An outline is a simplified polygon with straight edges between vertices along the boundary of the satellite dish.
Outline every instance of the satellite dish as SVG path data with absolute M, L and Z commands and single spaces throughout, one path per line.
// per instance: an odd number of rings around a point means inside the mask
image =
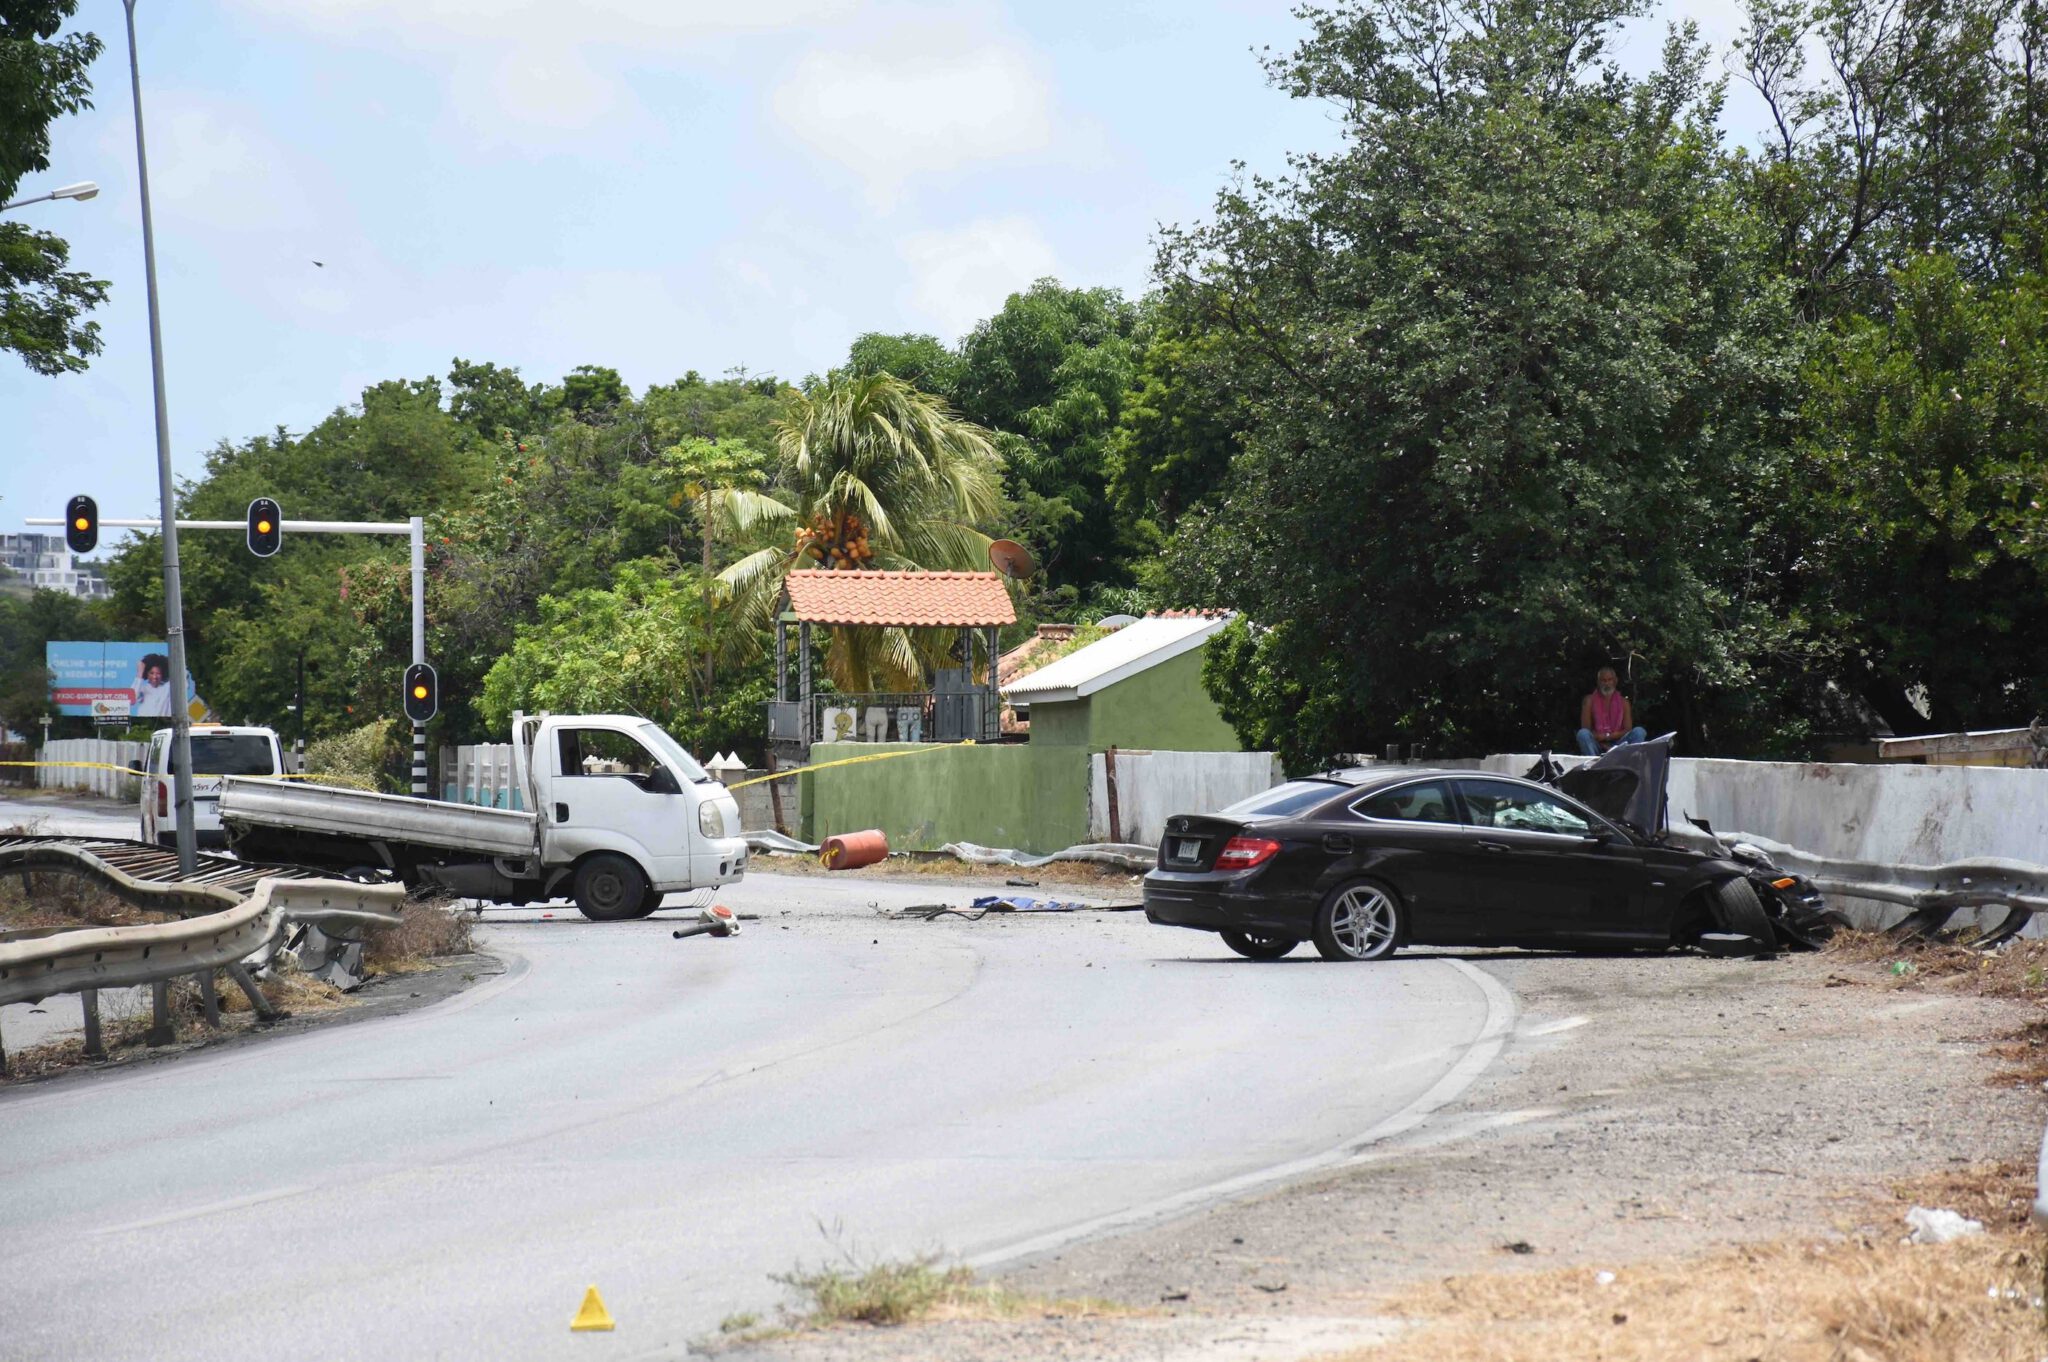
M 998 539 L 989 544 L 988 555 L 991 563 L 997 571 L 1010 578 L 1020 580 L 1027 578 L 1035 571 L 1035 564 L 1028 550 L 1017 542 L 1005 539 Z
M 1113 631 L 1137 622 L 1137 617 L 1129 614 L 1116 614 L 1104 618 L 1098 621 L 1097 627 Z

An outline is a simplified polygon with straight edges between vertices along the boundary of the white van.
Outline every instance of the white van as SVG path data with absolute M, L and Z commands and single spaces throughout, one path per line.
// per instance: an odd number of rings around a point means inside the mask
M 266 727 L 193 724 L 189 730 L 193 764 L 193 815 L 197 845 L 222 848 L 227 843 L 219 814 L 221 777 L 229 775 L 278 777 L 286 770 L 277 733 Z M 176 845 L 176 827 L 174 774 L 170 758 L 173 729 L 164 727 L 153 734 L 146 760 L 139 765 L 141 840 L 167 846 Z

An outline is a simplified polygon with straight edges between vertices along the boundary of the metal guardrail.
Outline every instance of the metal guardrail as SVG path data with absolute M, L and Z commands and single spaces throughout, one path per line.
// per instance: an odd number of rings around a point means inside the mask
M 167 988 L 170 979 L 191 973 L 200 977 L 210 1020 L 217 1020 L 212 988 L 213 971 L 225 968 L 261 1017 L 276 1015 L 241 962 L 275 944 L 290 923 L 389 925 L 398 923 L 405 892 L 400 886 L 321 878 L 299 868 L 250 866 L 216 857 L 206 857 L 198 879 L 180 880 L 142 877 L 161 870 L 159 849 L 136 843 L 15 837 L 0 840 L 0 870 L 59 869 L 94 880 L 136 907 L 185 915 L 176 922 L 101 928 L 33 928 L 0 934 L 0 1005 L 75 992 L 84 996 L 87 1055 L 101 1054 L 97 1005 L 99 989 L 156 985 L 156 1026 L 151 1040 L 168 1039 Z M 0 1047 L 0 1074 L 5 1072 L 5 1049 Z
M 1969 944 L 1985 950 L 2020 935 L 2036 912 L 2048 912 L 2048 866 L 2002 858 L 1983 858 L 1931 866 L 1889 864 L 1824 857 L 1759 835 L 1744 833 L 1706 833 L 1722 851 L 1745 842 L 1767 855 L 1777 865 L 1810 878 L 1824 896 L 1842 896 L 1896 904 L 1911 911 L 1889 930 L 1900 936 L 1926 936 L 1942 930 L 1956 913 L 1967 908 L 2003 907 L 2007 915 Z

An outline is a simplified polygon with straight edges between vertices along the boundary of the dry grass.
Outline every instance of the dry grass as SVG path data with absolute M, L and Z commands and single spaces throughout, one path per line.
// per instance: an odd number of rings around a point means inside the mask
M 1415 1328 L 1394 1340 L 1344 1355 L 1359 1362 L 1656 1362 L 1679 1358 L 1719 1362 L 2035 1362 L 2048 1348 L 2042 1305 L 2044 1244 L 2027 1226 L 2033 1169 L 2018 1162 L 1959 1169 L 1894 1184 L 1858 1208 L 1876 1228 L 1839 1238 L 1734 1247 L 1695 1257 L 1616 1266 L 1606 1283 L 1596 1267 L 1461 1277 L 1405 1292 L 1381 1303 L 1384 1312 L 1414 1321 Z M 1951 1209 L 1984 1223 L 1988 1232 L 1935 1247 L 1904 1243 L 1903 1213 L 1913 1204 Z
M 922 1257 L 905 1261 L 861 1265 L 851 1261 L 775 1275 L 774 1280 L 801 1293 L 802 1306 L 785 1312 L 786 1329 L 816 1329 L 849 1324 L 891 1326 L 924 1321 L 959 1320 L 998 1320 L 1037 1317 L 1064 1318 L 1141 1313 L 1127 1307 L 1095 1299 L 1051 1299 L 1018 1292 L 995 1283 L 979 1281 L 968 1267 L 942 1266 L 937 1258 Z
M 0 929 L 7 930 L 47 926 L 78 927 L 126 926 L 173 920 L 173 915 L 139 910 L 86 877 L 61 870 L 36 870 L 0 873 Z
M 1872 977 L 1844 982 L 1866 982 L 1889 988 L 1918 988 L 1934 985 L 1978 996 L 2048 1000 L 2048 939 L 2016 939 L 1992 951 L 1982 952 L 1969 948 L 1966 935 L 1949 934 L 1927 941 L 1900 941 L 1878 932 L 1839 932 L 1825 949 L 1830 961 L 1871 967 Z
M 411 973 L 430 968 L 436 958 L 469 953 L 473 948 L 473 918 L 449 900 L 424 900 L 409 898 L 403 903 L 401 923 L 372 930 L 365 938 L 364 963 L 370 973 Z

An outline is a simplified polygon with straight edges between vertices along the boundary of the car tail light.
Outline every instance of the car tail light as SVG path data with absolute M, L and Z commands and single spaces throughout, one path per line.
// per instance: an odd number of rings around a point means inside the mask
M 169 807 L 167 787 L 163 781 L 157 781 L 156 786 L 158 812 L 160 816 L 168 816 Z
M 1278 841 L 1262 838 L 1235 836 L 1226 843 L 1218 855 L 1215 863 L 1217 869 L 1243 869 L 1255 867 L 1269 860 L 1280 851 L 1281 845 Z

